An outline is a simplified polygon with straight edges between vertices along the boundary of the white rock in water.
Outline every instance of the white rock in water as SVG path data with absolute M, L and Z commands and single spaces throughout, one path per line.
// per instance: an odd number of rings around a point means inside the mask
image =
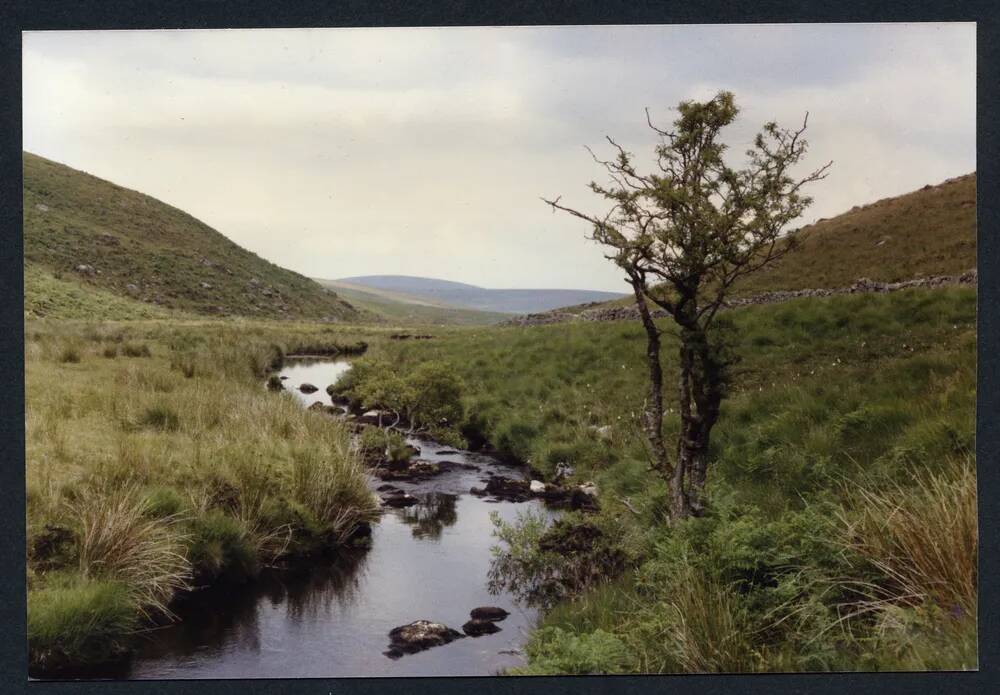
M 592 497 L 597 497 L 598 493 L 597 486 L 593 482 L 589 482 L 580 485 L 579 489 L 586 494 Z
M 529 486 L 531 493 L 541 493 L 545 491 L 545 485 L 543 482 L 536 480 L 531 480 Z
M 376 410 L 371 410 L 364 412 L 362 416 L 365 417 L 378 417 L 380 413 L 380 411 Z

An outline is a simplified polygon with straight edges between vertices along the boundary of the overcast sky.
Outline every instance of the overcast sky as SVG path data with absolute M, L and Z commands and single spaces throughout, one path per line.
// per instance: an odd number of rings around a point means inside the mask
M 743 113 L 724 136 L 738 156 L 767 119 L 793 127 L 809 110 L 809 166 L 835 160 L 829 179 L 815 184 L 805 222 L 975 170 L 975 28 L 973 24 L 830 25 L 168 31 L 36 32 L 24 34 L 24 149 L 159 198 L 201 219 L 243 246 L 281 265 L 314 277 L 388 274 L 424 275 L 494 287 L 625 289 L 619 273 L 585 237 L 585 223 L 551 212 L 538 197 L 563 195 L 563 202 L 597 213 L 603 207 L 585 185 L 602 174 L 583 146 L 602 152 L 603 137 L 610 134 L 646 161 L 654 141 L 645 122 L 644 107 L 667 125 L 679 100 L 709 98 L 722 88 L 734 91 Z

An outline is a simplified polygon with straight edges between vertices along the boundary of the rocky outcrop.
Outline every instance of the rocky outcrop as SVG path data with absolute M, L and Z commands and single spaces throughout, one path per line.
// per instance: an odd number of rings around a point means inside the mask
M 481 606 L 473 609 L 470 613 L 470 617 L 475 620 L 500 621 L 504 620 L 509 614 L 505 609 L 493 606 Z
M 443 624 L 424 620 L 418 620 L 409 624 L 397 627 L 389 632 L 390 643 L 389 648 L 384 654 L 390 658 L 399 658 L 406 654 L 416 653 L 437 646 L 445 645 L 465 635 Z
M 848 287 L 825 289 L 808 289 L 768 292 L 748 297 L 731 299 L 723 305 L 727 308 L 776 303 L 807 297 L 825 297 L 834 295 L 864 293 L 884 293 L 913 288 L 928 288 L 932 289 L 951 286 L 969 286 L 977 284 L 977 270 L 973 269 L 960 275 L 952 276 L 927 276 L 899 282 L 884 282 L 860 278 Z M 542 325 L 572 321 L 594 321 L 598 322 L 630 320 L 639 320 L 639 311 L 635 305 L 621 306 L 600 306 L 582 311 L 578 314 L 556 311 L 514 317 L 499 324 L 509 326 L 527 326 Z M 651 311 L 654 318 L 664 318 L 668 314 L 661 309 Z
M 465 623 L 462 627 L 464 633 L 469 636 L 474 637 L 495 633 L 501 630 L 495 623 L 487 620 L 477 619 L 471 619 Z

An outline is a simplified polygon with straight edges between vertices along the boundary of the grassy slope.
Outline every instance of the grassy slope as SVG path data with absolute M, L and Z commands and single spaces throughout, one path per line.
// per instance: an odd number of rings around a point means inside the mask
M 321 285 L 330 287 L 354 306 L 367 310 L 391 322 L 407 325 L 487 325 L 499 322 L 510 315 L 452 307 L 443 304 L 426 301 L 395 293 L 352 286 L 335 281 L 317 280 Z
M 839 536 L 830 524 L 840 510 L 850 516 L 858 486 L 885 492 L 926 472 L 946 472 L 965 466 L 974 445 L 976 294 L 972 288 L 799 300 L 732 311 L 734 346 L 743 359 L 713 437 L 710 479 L 713 515 L 673 531 L 664 522 L 665 486 L 649 469 L 638 416 L 646 384 L 641 327 L 632 322 L 453 331 L 423 343 L 385 345 L 390 362 L 405 370 L 424 360 L 442 360 L 464 379 L 467 417 L 499 447 L 550 475 L 560 460 L 576 466 L 578 480 L 594 479 L 603 493 L 600 520 L 637 559 L 637 568 L 609 588 L 552 610 L 543 625 L 564 631 L 538 632 L 530 648 L 536 673 L 609 670 L 966 668 L 975 665 L 975 624 L 957 623 L 954 637 L 925 611 L 900 607 L 881 637 L 871 619 L 849 638 L 840 630 L 822 631 L 837 620 L 837 601 L 850 593 L 821 588 L 837 581 L 887 582 L 869 568 L 837 565 L 842 553 L 831 551 Z M 745 631 L 740 660 L 716 653 L 722 628 L 712 622 L 699 638 L 671 620 L 685 608 L 667 586 L 685 571 L 696 575 L 684 587 L 716 587 L 728 601 L 706 589 L 709 605 L 728 612 L 717 619 Z M 772 613 L 790 605 L 813 622 L 788 621 L 781 630 L 766 631 Z M 627 659 L 607 662 L 608 644 L 630 644 Z M 694 662 L 683 660 L 691 645 L 716 655 Z M 672 338 L 665 338 L 667 382 L 673 377 Z M 732 597 L 725 588 L 737 583 L 746 592 Z M 668 413 L 667 432 L 672 436 L 677 424 Z M 611 426 L 607 441 L 593 428 Z M 787 572 L 787 565 L 803 567 L 804 575 Z M 673 409 L 673 389 L 667 389 L 666 406 Z M 801 577 L 816 575 L 815 584 L 804 585 Z
M 976 267 L 976 177 L 973 173 L 902 195 L 855 208 L 833 218 L 821 220 L 797 231 L 801 241 L 799 249 L 767 268 L 740 281 L 733 289 L 734 296 L 748 296 L 768 291 L 844 287 L 861 278 L 892 282 L 933 275 L 956 275 Z M 607 303 L 607 306 L 625 306 L 633 303 L 630 297 Z M 561 311 L 577 313 L 591 306 L 570 306 Z
M 24 269 L 24 310 L 26 318 L 41 318 L 87 320 L 126 320 L 183 317 L 183 313 L 121 296 L 96 287 L 63 279 L 57 279 L 51 272 L 36 264 L 29 264 Z
M 802 228 L 797 233 L 802 239 L 801 249 L 769 268 L 744 280 L 738 289 L 741 294 L 753 294 L 765 291 L 844 287 L 862 277 L 882 281 L 891 282 L 932 275 L 956 275 L 976 267 L 976 175 L 970 174 L 900 196 L 881 200 Z
M 357 319 L 359 313 L 346 302 L 308 278 L 265 261 L 184 212 L 146 196 L 29 153 L 24 153 L 24 242 L 26 266 L 38 266 L 56 278 L 143 302 L 203 314 L 280 318 Z M 94 273 L 80 273 L 75 269 L 82 264 L 94 267 Z

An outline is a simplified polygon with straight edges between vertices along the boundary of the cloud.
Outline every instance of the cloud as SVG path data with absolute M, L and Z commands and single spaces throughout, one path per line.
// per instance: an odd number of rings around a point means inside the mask
M 24 148 L 158 197 L 202 219 L 242 245 L 281 265 L 321 278 L 386 272 L 427 275 L 497 287 L 581 287 L 622 289 L 621 276 L 584 237 L 579 221 L 551 214 L 538 197 L 563 194 L 573 204 L 599 210 L 585 183 L 602 175 L 582 145 L 599 147 L 608 133 L 645 159 L 653 143 L 642 110 L 647 107 L 666 122 L 679 99 L 709 97 L 721 88 L 732 89 L 743 108 L 742 119 L 725 135 L 737 156 L 765 120 L 795 124 L 810 110 L 811 163 L 836 161 L 829 179 L 816 185 L 808 219 L 830 216 L 860 204 L 975 169 L 975 25 L 955 25 L 835 25 L 171 31 L 39 32 L 24 34 Z

